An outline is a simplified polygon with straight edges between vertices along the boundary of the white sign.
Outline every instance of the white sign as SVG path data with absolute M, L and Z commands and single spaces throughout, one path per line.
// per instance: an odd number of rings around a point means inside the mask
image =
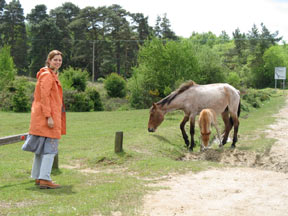
M 278 79 L 277 80 L 279 79 L 286 80 L 286 67 L 275 67 L 275 75 L 274 79 Z

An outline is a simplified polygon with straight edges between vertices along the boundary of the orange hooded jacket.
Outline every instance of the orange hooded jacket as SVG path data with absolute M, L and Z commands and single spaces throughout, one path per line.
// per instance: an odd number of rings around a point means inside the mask
M 43 67 L 37 74 L 37 81 L 34 93 L 34 99 L 31 110 L 31 118 L 29 134 L 51 138 L 60 139 L 62 135 L 66 134 L 66 117 L 64 108 L 63 97 L 63 91 L 59 80 L 57 75 L 53 71 L 47 67 Z M 47 123 L 48 117 L 52 117 L 54 121 L 54 128 L 49 128 Z

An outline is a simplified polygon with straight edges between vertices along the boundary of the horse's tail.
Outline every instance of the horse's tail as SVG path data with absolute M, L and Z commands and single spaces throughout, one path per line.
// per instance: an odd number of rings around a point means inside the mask
M 241 101 L 239 101 L 239 103 L 237 113 L 238 118 L 239 118 L 241 110 Z M 233 126 L 234 123 L 232 117 L 229 118 L 229 119 L 232 126 Z
M 239 100 L 238 110 L 237 112 L 238 118 L 240 116 L 241 108 L 241 100 Z

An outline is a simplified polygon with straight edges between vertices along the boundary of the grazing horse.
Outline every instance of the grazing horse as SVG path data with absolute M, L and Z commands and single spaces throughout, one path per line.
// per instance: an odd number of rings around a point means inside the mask
M 187 147 L 193 151 L 195 144 L 194 140 L 195 122 L 196 115 L 198 115 L 202 110 L 207 108 L 212 109 L 218 114 L 221 113 L 225 126 L 225 133 L 223 137 L 222 144 L 226 144 L 230 130 L 231 130 L 234 125 L 234 135 L 231 147 L 235 147 L 235 143 L 237 142 L 237 136 L 239 124 L 238 118 L 240 114 L 240 92 L 230 85 L 225 83 L 221 83 L 204 85 L 199 85 L 192 81 L 188 81 L 180 86 L 180 88 L 176 90 L 166 97 L 156 103 L 154 103 L 150 109 L 150 116 L 148 124 L 148 132 L 155 132 L 158 126 L 163 122 L 165 114 L 174 110 L 182 110 L 185 114 L 180 126 L 183 138 Z M 190 121 L 190 125 L 191 145 L 189 145 L 189 140 L 185 130 L 185 125 L 189 119 Z
M 208 145 L 212 128 L 212 126 L 214 126 L 216 130 L 218 138 L 220 141 L 220 147 L 221 145 L 221 140 L 219 131 L 217 123 L 217 116 L 214 110 L 212 109 L 203 109 L 200 113 L 199 118 L 199 122 L 198 120 L 201 135 L 202 143 L 201 147 L 204 149 L 208 147 Z

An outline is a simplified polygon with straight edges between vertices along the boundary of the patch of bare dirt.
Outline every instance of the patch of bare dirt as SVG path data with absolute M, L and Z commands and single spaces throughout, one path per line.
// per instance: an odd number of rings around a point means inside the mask
M 226 216 L 231 215 L 244 216 L 249 215 L 258 216 L 269 215 L 278 216 L 287 215 L 288 207 L 288 124 L 288 101 L 286 101 L 286 106 L 276 115 L 277 119 L 276 123 L 270 126 L 266 132 L 268 138 L 275 138 L 277 141 L 268 152 L 261 154 L 238 150 L 237 148 L 233 150 L 217 150 L 209 149 L 200 153 L 191 153 L 186 155 L 184 160 L 206 160 L 215 161 L 224 164 L 234 166 L 226 169 L 215 169 L 197 173 L 188 173 L 184 175 L 171 177 L 169 180 L 159 182 L 156 186 L 162 186 L 167 188 L 147 195 L 144 199 L 144 203 L 142 215 L 152 216 L 156 215 L 175 216 L 189 216 L 193 215 L 202 216 Z
M 249 215 L 258 216 L 268 215 L 279 216 L 287 215 L 288 192 L 287 188 L 288 182 L 288 175 L 283 173 L 262 170 L 258 170 L 253 168 L 228 168 L 230 169 L 212 170 L 197 173 L 199 174 L 191 173 L 174 177 L 167 181 L 159 183 L 158 186 L 168 187 L 169 189 L 161 190 L 148 195 L 145 198 L 143 215 L 148 216 L 164 215 L 167 216 L 191 216 L 195 215 L 200 216 L 229 216 L 234 215 L 241 216 L 245 216 Z

